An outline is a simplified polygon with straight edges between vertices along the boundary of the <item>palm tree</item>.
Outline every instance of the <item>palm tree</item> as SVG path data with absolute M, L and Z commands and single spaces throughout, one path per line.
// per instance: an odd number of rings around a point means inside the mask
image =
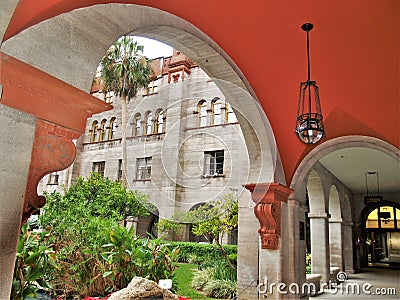
M 126 164 L 127 160 L 126 137 L 127 117 L 127 102 L 131 98 L 135 97 L 138 91 L 142 88 L 146 88 L 151 80 L 152 72 L 148 60 L 138 53 L 143 53 L 143 46 L 139 44 L 128 36 L 124 36 L 119 39 L 110 47 L 100 63 L 101 73 L 101 79 L 103 83 L 103 92 L 108 92 L 113 91 L 114 95 L 118 96 L 121 102 L 121 108 L 122 138 L 121 142 L 122 148 L 122 185 L 125 187 L 127 183 L 127 168 Z

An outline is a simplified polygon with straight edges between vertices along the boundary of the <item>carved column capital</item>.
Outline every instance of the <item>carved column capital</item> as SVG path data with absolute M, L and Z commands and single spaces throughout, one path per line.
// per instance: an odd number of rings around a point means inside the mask
M 266 249 L 277 250 L 279 246 L 279 237 L 281 234 L 281 202 L 287 202 L 289 196 L 292 192 L 291 189 L 278 183 L 258 183 L 256 184 L 248 184 L 244 186 L 252 193 L 252 200 L 257 203 L 254 209 L 254 213 L 259 221 L 260 225 L 258 232 L 261 238 L 261 245 L 262 249 Z
M 72 140 L 78 138 L 80 134 L 64 127 L 38 119 L 36 126 L 35 138 L 32 151 L 31 162 L 25 196 L 23 214 L 21 225 L 24 224 L 33 212 L 44 206 L 46 201 L 44 196 L 38 196 L 37 191 L 37 187 L 40 180 L 46 175 L 53 172 L 65 169 L 73 163 L 76 153 L 76 149 Z

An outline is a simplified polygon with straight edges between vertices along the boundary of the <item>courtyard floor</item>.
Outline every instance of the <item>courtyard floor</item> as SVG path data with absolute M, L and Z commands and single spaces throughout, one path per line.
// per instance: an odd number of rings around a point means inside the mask
M 339 284 L 336 288 L 329 290 L 324 290 L 324 293 L 313 298 L 316 300 L 331 299 L 400 299 L 400 268 L 368 268 L 357 274 L 348 274 L 348 279 L 343 284 Z

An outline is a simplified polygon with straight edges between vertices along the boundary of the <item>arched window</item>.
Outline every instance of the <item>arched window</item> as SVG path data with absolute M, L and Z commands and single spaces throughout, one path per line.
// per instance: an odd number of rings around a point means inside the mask
M 90 142 L 95 142 L 97 140 L 98 122 L 99 121 L 94 121 L 92 124 L 92 126 L 90 131 L 91 133 Z
M 132 135 L 135 136 L 140 136 L 141 132 L 140 133 L 141 127 L 141 123 L 142 125 L 141 119 L 141 115 L 140 113 L 136 113 L 133 119 L 133 124 L 132 122 L 133 128 Z
M 236 123 L 237 121 L 237 119 L 235 114 L 232 108 L 229 103 L 226 102 L 226 122 L 229 123 Z
M 153 133 L 152 130 L 152 114 L 150 111 L 146 113 L 146 119 L 145 117 L 146 122 L 146 126 L 145 129 L 146 127 L 145 134 L 148 135 L 149 135 Z
M 366 228 L 369 229 L 373 228 L 374 229 L 393 229 L 397 228 L 400 229 L 400 210 L 394 207 L 390 206 L 380 206 L 372 211 L 368 216 L 366 223 Z
M 224 103 L 220 99 L 216 99 L 212 101 L 212 125 L 219 125 L 223 123 L 222 118 L 222 108 Z
M 164 111 L 160 109 L 159 109 L 156 114 L 155 123 L 154 133 L 159 134 L 159 133 L 163 133 L 164 127 Z
M 207 102 L 204 100 L 203 100 L 198 103 L 198 127 L 203 127 L 207 125 Z
M 116 125 L 115 123 L 116 119 L 114 116 L 112 119 L 111 117 L 110 123 L 108 129 L 109 130 L 108 133 L 108 139 L 111 140 L 113 139 L 115 134 L 115 129 Z
M 99 133 L 99 141 L 102 141 L 106 140 L 106 132 L 105 127 L 107 120 L 105 119 L 103 119 L 100 124 Z

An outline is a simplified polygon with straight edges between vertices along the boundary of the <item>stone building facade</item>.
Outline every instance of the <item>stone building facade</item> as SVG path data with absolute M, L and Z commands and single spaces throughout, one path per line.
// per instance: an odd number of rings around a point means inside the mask
M 149 195 L 149 201 L 152 205 L 150 216 L 139 219 L 137 231 L 143 236 L 148 232 L 155 233 L 154 223 L 160 218 L 168 218 L 177 211 L 188 211 L 201 204 L 220 197 L 232 191 L 239 193 L 243 190 L 242 183 L 246 181 L 249 165 L 246 144 L 235 114 L 227 99 L 203 70 L 182 53 L 174 50 L 172 57 L 153 59 L 152 66 L 155 76 L 146 90 L 139 91 L 136 97 L 128 101 L 127 148 L 127 175 L 128 187 L 133 190 L 138 190 Z M 100 86 L 95 84 L 92 89 L 93 95 L 113 105 L 114 109 L 95 115 L 88 119 L 85 134 L 77 142 L 77 157 L 73 166 L 66 170 L 46 175 L 39 185 L 39 192 L 56 190 L 61 191 L 78 176 L 87 176 L 92 172 L 97 172 L 113 180 L 120 180 L 122 174 L 121 119 L 121 105 L 117 97 L 103 94 Z M 174 239 L 189 240 L 196 239 L 188 231 Z

